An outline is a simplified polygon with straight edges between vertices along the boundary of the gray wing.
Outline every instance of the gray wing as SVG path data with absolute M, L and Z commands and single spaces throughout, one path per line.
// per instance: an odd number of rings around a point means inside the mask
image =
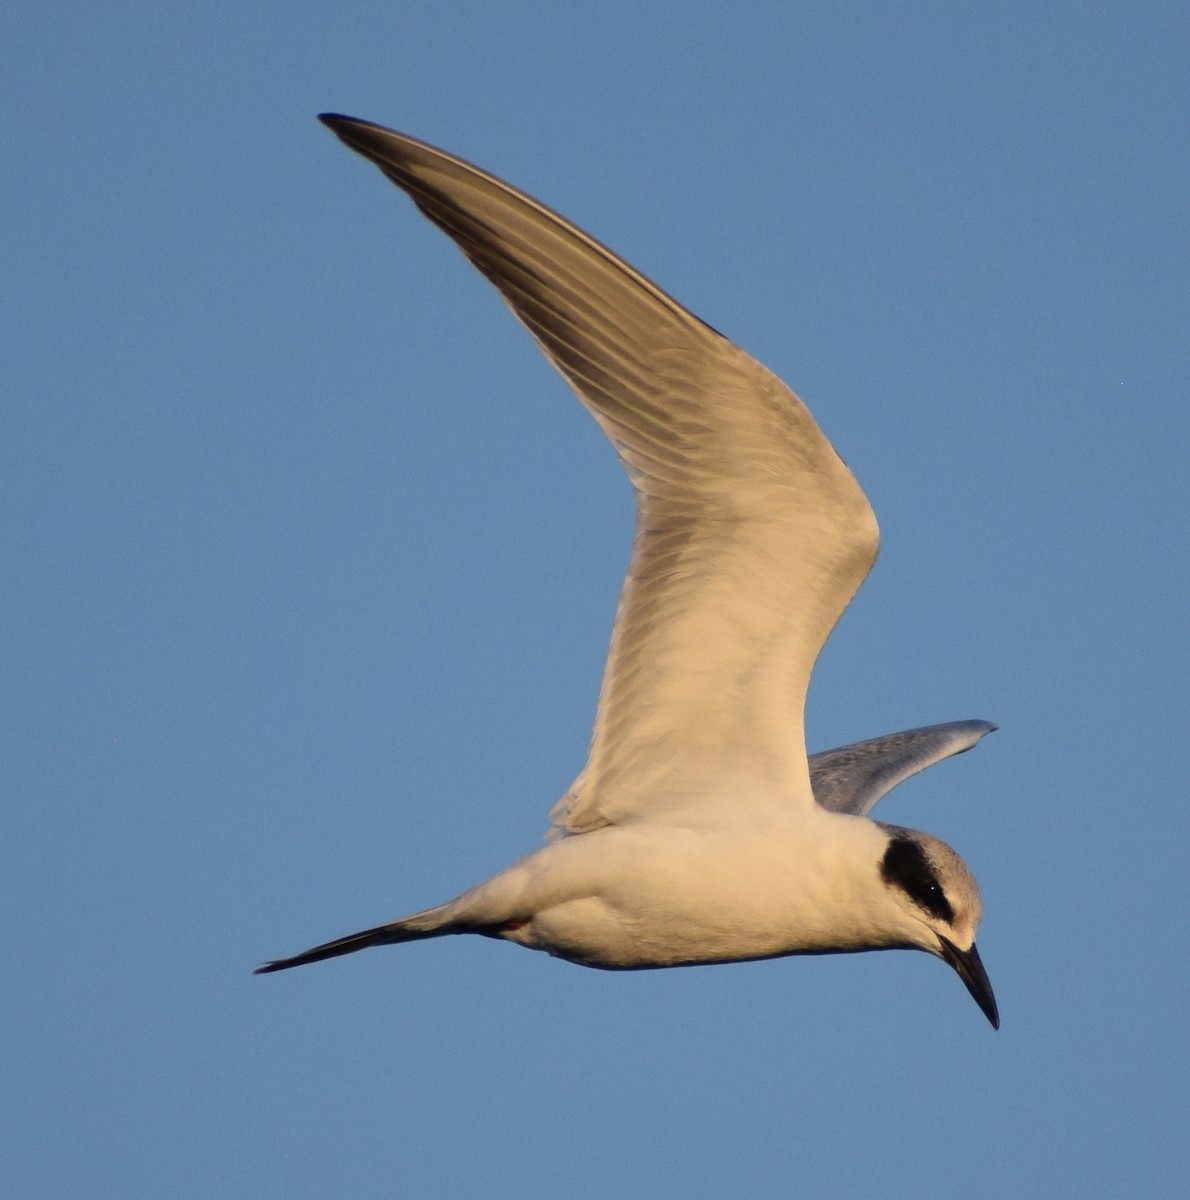
M 968 720 L 912 729 L 821 752 L 808 757 L 814 797 L 822 807 L 835 812 L 864 816 L 890 791 L 909 777 L 946 758 L 973 748 L 982 737 L 998 728 L 994 723 L 980 720 Z

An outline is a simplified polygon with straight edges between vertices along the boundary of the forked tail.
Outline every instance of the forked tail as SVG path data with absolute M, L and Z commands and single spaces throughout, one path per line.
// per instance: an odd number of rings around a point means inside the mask
M 317 946 L 291 957 L 267 962 L 255 969 L 254 974 L 270 973 L 295 967 L 354 952 L 371 946 L 393 944 L 435 937 L 462 931 L 459 926 L 443 922 L 446 906 L 439 906 L 397 921 L 352 934 Z

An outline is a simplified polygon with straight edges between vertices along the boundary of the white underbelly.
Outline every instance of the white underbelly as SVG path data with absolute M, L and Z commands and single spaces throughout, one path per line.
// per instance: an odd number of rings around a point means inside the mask
M 840 926 L 840 913 L 853 907 L 829 863 L 804 854 L 804 838 L 795 830 L 767 830 L 758 836 L 690 831 L 629 830 L 587 835 L 548 849 L 564 851 L 558 863 L 542 862 L 540 901 L 529 916 L 501 933 L 508 940 L 588 966 L 625 969 L 736 961 L 870 945 L 861 926 L 850 931 Z M 572 890 L 552 886 L 555 864 L 558 876 L 581 884 Z

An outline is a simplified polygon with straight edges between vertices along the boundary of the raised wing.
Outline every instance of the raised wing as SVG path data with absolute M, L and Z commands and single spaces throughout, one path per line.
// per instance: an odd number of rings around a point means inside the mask
M 461 160 L 401 134 L 348 117 L 321 117 L 345 143 L 378 165 L 493 283 L 612 441 L 637 492 L 638 516 L 632 560 L 620 599 L 587 767 L 552 815 L 563 833 L 583 832 L 667 804 L 703 803 L 726 790 L 761 801 L 812 803 L 802 731 L 805 692 L 819 649 L 873 562 L 879 541 L 875 521 L 862 491 L 799 399 L 772 374 L 589 236 L 533 199 Z
M 836 812 L 864 816 L 890 791 L 911 776 L 948 757 L 971 749 L 987 734 L 996 730 L 997 726 L 987 721 L 969 720 L 912 729 L 818 753 L 809 757 L 810 775 L 815 798 L 823 807 Z

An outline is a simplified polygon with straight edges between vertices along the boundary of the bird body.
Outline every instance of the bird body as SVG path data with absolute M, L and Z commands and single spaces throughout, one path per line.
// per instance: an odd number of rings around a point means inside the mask
M 877 894 L 877 874 L 840 870 L 851 856 L 878 861 L 885 840 L 873 823 L 816 809 L 779 811 L 775 806 L 766 819 L 751 819 L 747 825 L 688 822 L 630 822 L 550 844 L 446 906 L 446 916 L 476 923 L 497 912 L 501 920 L 496 936 L 588 966 L 621 969 L 735 961 L 822 950 L 872 948 L 887 936 L 876 918 L 879 905 L 868 904 L 865 883 Z M 813 861 L 802 862 L 805 844 L 816 847 Z
M 982 911 L 978 885 L 956 852 L 930 835 L 873 822 L 866 815 L 885 792 L 924 767 L 970 747 L 995 726 L 975 720 L 921 728 L 808 757 L 803 736 L 804 700 L 817 654 L 877 556 L 878 526 L 861 488 L 797 396 L 773 374 L 588 235 L 515 188 L 443 151 L 381 127 L 342 116 L 321 118 L 341 139 L 380 167 L 492 282 L 607 434 L 635 488 L 638 516 L 633 552 L 614 626 L 588 763 L 553 812 L 546 846 L 445 904 L 262 966 L 267 973 L 381 944 L 466 932 L 497 937 L 588 966 L 629 970 L 802 954 L 917 947 L 951 962 L 994 1026 L 999 1014 L 973 941 Z

